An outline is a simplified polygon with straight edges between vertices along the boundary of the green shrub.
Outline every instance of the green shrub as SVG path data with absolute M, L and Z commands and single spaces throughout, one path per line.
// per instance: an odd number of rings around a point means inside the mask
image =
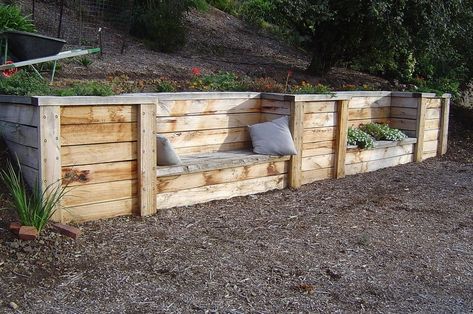
M 373 139 L 370 135 L 359 129 L 350 127 L 348 129 L 348 138 L 347 143 L 350 145 L 355 145 L 363 149 L 368 148 L 372 148 L 374 147 L 374 143 Z
M 204 91 L 243 91 L 248 90 L 248 82 L 239 78 L 236 74 L 229 72 L 219 72 L 215 74 L 205 75 L 195 75 L 191 83 L 191 88 Z
M 51 89 L 46 81 L 40 77 L 36 73 L 32 73 L 25 70 L 22 70 L 8 78 L 0 79 L 0 94 L 10 95 L 27 96 L 32 96 L 47 95 L 51 93 Z
M 209 5 L 206 0 L 191 0 L 192 6 L 193 7 L 200 11 L 201 11 L 205 12 L 209 10 Z
M 54 91 L 54 94 L 60 96 L 109 96 L 114 94 L 112 87 L 108 84 L 102 82 L 94 81 L 89 81 L 87 82 L 82 82 L 76 83 L 70 87 L 62 89 L 58 89 Z
M 24 181 L 22 176 L 20 163 L 18 161 L 18 171 L 16 171 L 11 163 L 7 162 L 6 169 L 0 172 L 0 177 L 5 184 L 12 198 L 12 205 L 15 209 L 19 217 L 21 224 L 25 226 L 34 226 L 40 232 L 51 218 L 60 202 L 66 193 L 66 186 L 61 186 L 60 182 L 55 182 L 48 186 L 42 192 L 38 182 L 34 186 L 32 191 L 29 191 Z
M 300 85 L 291 86 L 290 91 L 295 94 L 329 94 L 333 93 L 330 87 L 326 85 L 321 84 L 313 85 L 307 82 L 303 81 Z
M 163 79 L 158 79 L 155 84 L 155 91 L 158 92 L 175 92 L 177 89 L 177 84 L 174 82 L 169 80 Z
M 0 32 L 8 30 L 14 30 L 30 32 L 36 32 L 33 22 L 27 17 L 22 14 L 20 8 L 14 5 L 6 5 L 0 4 Z
M 360 126 L 360 129 L 370 135 L 377 140 L 398 141 L 408 138 L 404 133 L 397 129 L 391 128 L 386 124 L 372 123 Z
M 235 15 L 237 10 L 238 4 L 236 0 L 207 0 L 208 3 L 213 6 L 221 10 L 230 14 Z
M 248 0 L 243 2 L 239 8 L 239 15 L 243 19 L 251 24 L 259 26 L 271 20 L 273 12 L 275 8 L 274 1 L 266 0 Z

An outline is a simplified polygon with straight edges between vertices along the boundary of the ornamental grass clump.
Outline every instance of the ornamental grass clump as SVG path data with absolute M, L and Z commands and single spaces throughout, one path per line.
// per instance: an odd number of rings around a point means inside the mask
M 355 145 L 362 149 L 367 148 L 373 148 L 374 146 L 374 142 L 372 137 L 367 133 L 359 129 L 350 127 L 348 129 L 348 139 L 347 143 L 350 145 Z
M 360 126 L 360 129 L 370 135 L 376 140 L 399 141 L 404 139 L 408 137 L 401 131 L 395 128 L 391 128 L 386 124 L 372 123 Z
M 62 186 L 59 182 L 55 182 L 49 185 L 43 191 L 37 182 L 31 192 L 27 187 L 23 179 L 20 164 L 18 161 L 18 171 L 16 171 L 12 164 L 8 162 L 5 170 L 0 171 L 0 177 L 6 186 L 12 198 L 12 205 L 16 211 L 20 220 L 22 226 L 34 226 L 39 233 L 43 230 L 45 226 L 55 212 L 59 203 L 66 193 L 66 186 Z

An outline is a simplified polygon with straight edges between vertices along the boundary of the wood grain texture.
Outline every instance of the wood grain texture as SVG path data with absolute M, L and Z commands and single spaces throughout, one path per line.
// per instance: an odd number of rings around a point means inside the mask
M 65 209 L 63 214 L 65 222 L 72 222 L 77 223 L 96 220 L 101 219 L 117 217 L 121 216 L 134 214 L 137 212 L 137 208 L 139 207 L 137 198 L 128 198 L 130 199 L 125 199 L 107 202 L 74 207 L 70 207 Z
M 261 113 L 267 113 L 281 115 L 290 115 L 291 109 L 290 110 L 291 101 L 272 100 L 270 99 L 262 99 L 261 102 Z
M 354 96 L 350 99 L 349 109 L 358 108 L 374 108 L 389 107 L 391 104 L 391 97 L 389 96 L 376 96 L 372 97 L 368 96 L 364 97 Z
M 207 145 L 175 148 L 176 153 L 180 156 L 183 155 L 188 155 L 200 153 L 206 153 L 219 152 L 239 150 L 252 150 L 252 144 L 249 140 L 244 142 L 234 142 L 219 144 Z
M 138 197 L 138 184 L 137 180 L 125 180 L 121 181 L 117 181 L 94 184 L 88 184 L 69 187 L 67 195 L 63 198 L 63 206 L 70 207 L 104 202 L 115 201 L 117 200 Z
M 158 193 L 172 192 L 206 186 L 224 183 L 233 182 L 262 177 L 284 174 L 288 172 L 288 161 L 279 161 L 253 165 L 213 170 L 188 174 L 162 177 L 158 177 L 157 182 L 157 187 Z
M 335 141 L 335 162 L 334 166 L 335 170 L 335 178 L 341 178 L 345 177 L 345 162 L 347 145 L 348 123 L 350 113 L 349 110 L 349 101 L 343 101 L 338 101 L 337 106 L 338 113 L 337 114 L 338 118 L 337 123 L 337 128 L 338 128 Z M 389 108 L 388 106 L 384 108 Z
M 346 165 L 369 161 L 381 160 L 397 156 L 412 154 L 414 150 L 414 144 L 408 144 L 408 145 L 380 148 L 374 149 L 353 151 L 347 152 L 346 157 Z
M 424 141 L 435 141 L 439 139 L 440 131 L 439 129 L 434 129 L 432 130 L 424 130 Z
M 139 105 L 138 116 L 138 127 L 139 133 L 138 144 L 138 181 L 140 212 L 141 216 L 147 216 L 156 213 L 156 177 L 157 155 L 157 142 L 156 137 L 157 133 L 156 116 L 156 106 L 145 104 L 143 105 Z
M 303 143 L 304 130 L 305 118 L 305 102 L 295 102 L 295 101 L 291 103 L 290 128 L 295 148 L 296 148 L 297 154 L 292 156 L 291 157 L 289 169 L 289 174 L 288 178 L 289 182 L 289 187 L 296 189 L 302 185 L 302 178 L 301 171 L 302 165 Z
M 26 146 L 37 148 L 39 147 L 38 138 L 38 128 L 4 121 L 0 121 L 0 133 L 5 140 Z
M 441 110 L 440 108 L 428 109 L 430 108 L 426 109 L 426 120 L 435 119 L 440 119 L 441 114 Z
M 390 107 L 372 107 L 370 108 L 361 108 L 349 109 L 348 114 L 348 119 L 351 120 L 361 120 L 372 119 L 389 118 L 390 114 Z
M 319 169 L 307 171 L 303 171 L 302 174 L 302 184 L 308 184 L 317 181 L 332 178 L 334 178 L 334 168 L 321 168 L 323 169 Z
M 390 126 L 397 129 L 404 130 L 412 131 L 416 131 L 417 124 L 415 119 L 406 119 L 392 118 L 390 121 Z
M 239 142 L 245 142 L 250 140 L 249 132 L 247 127 L 242 128 L 222 129 L 212 130 L 194 131 L 184 132 L 166 133 L 162 135 L 166 136 L 169 140 L 174 148 L 189 147 L 198 146 L 215 145 L 219 145 L 228 143 Z
M 68 166 L 62 167 L 62 177 L 63 183 L 66 183 L 71 186 L 118 181 L 136 179 L 138 176 L 137 165 L 137 161 L 122 161 L 118 162 L 113 162 L 84 165 L 76 165 L 69 167 Z
M 389 118 L 372 118 L 370 119 L 351 120 L 348 121 L 348 126 L 353 127 L 358 127 L 361 125 L 372 123 L 376 123 L 387 124 L 391 121 L 390 120 Z
M 424 146 L 423 155 L 425 156 L 426 153 L 437 152 L 438 150 L 438 144 L 439 144 L 437 140 L 433 140 L 435 141 L 426 141 L 424 142 Z
M 237 114 L 222 114 L 207 116 L 209 115 L 194 116 L 172 117 L 159 117 L 155 123 L 157 123 L 157 132 L 161 133 L 206 130 L 215 129 L 221 129 L 241 127 L 245 127 L 249 125 L 255 124 L 260 122 L 260 114 L 256 113 L 239 113 Z
M 408 97 L 391 97 L 391 105 L 392 107 L 409 108 L 417 109 L 418 107 L 418 98 Z
M 303 142 L 306 143 L 318 142 L 335 140 L 336 134 L 336 128 L 334 127 L 328 127 L 324 128 L 313 128 L 309 129 L 305 128 L 304 133 Z
M 102 143 L 111 143 L 135 141 L 137 140 L 137 123 L 105 123 L 103 124 L 91 124 L 69 125 L 61 125 L 61 142 L 62 146 L 73 145 L 95 144 Z
M 396 166 L 402 164 L 408 163 L 413 161 L 413 154 L 409 154 L 407 155 L 397 156 L 383 159 L 381 160 L 370 161 L 352 164 L 346 166 L 346 174 L 351 175 L 368 172 L 374 171 L 385 168 L 390 167 Z
M 448 133 L 449 119 L 450 99 L 448 98 L 443 98 L 442 101 L 441 105 L 440 130 L 439 139 L 438 152 L 438 156 L 443 155 L 447 152 L 448 142 Z
M 391 118 L 410 119 L 415 120 L 417 117 L 417 108 L 409 108 L 395 107 L 391 107 L 391 112 L 390 114 Z
M 157 106 L 157 117 L 169 117 L 201 115 L 229 114 L 232 113 L 256 113 L 260 112 L 260 98 L 247 99 L 241 98 L 237 99 L 198 99 L 194 100 L 190 99 L 186 100 L 165 100 L 159 99 Z
M 419 98 L 418 104 L 418 108 L 417 112 L 418 112 L 416 124 L 416 135 L 417 141 L 414 153 L 414 160 L 417 162 L 421 162 L 423 159 L 423 148 L 424 142 L 425 124 L 427 105 L 426 100 L 423 98 Z
M 304 114 L 303 119 L 303 123 L 305 128 L 311 128 L 330 127 L 335 126 L 337 122 L 337 114 L 335 113 L 307 113 L 309 114 Z
M 95 144 L 89 145 L 67 146 L 61 146 L 61 154 L 62 166 L 73 166 L 105 163 L 110 162 L 137 160 L 137 142 L 123 142 L 121 143 Z
M 10 153 L 15 160 L 17 157 L 21 164 L 38 170 L 40 166 L 40 158 L 39 149 L 15 143 L 16 142 L 5 141 Z M 16 161 L 12 162 L 16 164 Z
M 72 124 L 88 124 L 101 123 L 124 122 L 137 122 L 136 106 L 124 105 L 111 105 L 109 106 L 83 106 L 61 107 L 61 125 Z
M 287 187 L 287 175 L 276 175 L 274 176 L 264 177 L 234 182 L 211 185 L 181 191 L 157 194 L 157 204 L 159 209 L 169 208 L 179 206 L 185 206 L 217 200 L 265 192 L 276 189 L 282 189 Z
M 328 141 L 309 143 L 304 143 L 303 146 L 303 157 L 307 157 L 314 156 L 331 154 L 335 153 L 335 142 L 333 139 L 332 141 Z
M 38 127 L 39 119 L 39 108 L 34 106 L 28 106 L 16 104 L 0 103 L 0 121 L 2 121 L 19 124 Z
M 307 101 L 309 102 L 304 102 L 304 113 L 306 114 L 319 113 L 335 113 L 337 109 L 336 108 L 336 101 L 321 101 L 317 102 L 311 101 Z
M 330 154 L 328 155 L 324 155 L 308 157 L 302 159 L 302 171 L 306 171 L 325 168 L 330 168 L 334 166 L 335 158 L 335 154 Z

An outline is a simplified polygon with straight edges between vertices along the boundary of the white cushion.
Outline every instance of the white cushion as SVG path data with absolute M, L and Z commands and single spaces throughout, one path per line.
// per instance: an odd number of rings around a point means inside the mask
M 253 151 L 258 154 L 267 155 L 275 155 L 279 156 L 290 155 L 296 155 L 297 153 L 289 127 L 288 115 L 269 122 L 260 123 L 249 126 L 250 134 L 253 146 Z
M 181 161 L 179 157 L 173 148 L 171 144 L 167 138 L 161 135 L 157 135 L 157 165 L 160 166 L 164 166 L 177 165 L 181 164 Z

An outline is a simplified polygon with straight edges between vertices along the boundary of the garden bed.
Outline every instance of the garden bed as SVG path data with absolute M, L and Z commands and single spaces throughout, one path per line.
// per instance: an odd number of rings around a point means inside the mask
M 326 95 L 290 95 L 258 93 L 181 93 L 139 94 L 104 97 L 20 97 L 0 96 L 2 134 L 10 150 L 19 157 L 27 182 L 33 184 L 38 177 L 44 187 L 57 181 L 69 182 L 71 191 L 63 200 L 64 209 L 57 211 L 53 219 L 63 221 L 80 221 L 134 214 L 149 215 L 160 209 L 193 204 L 289 187 L 296 188 L 311 182 L 369 171 L 444 154 L 446 150 L 448 120 L 449 96 L 438 97 L 433 94 L 386 92 L 340 92 Z M 298 154 L 291 157 L 251 157 L 247 154 L 235 157 L 234 151 L 252 151 L 247 125 L 271 120 L 285 115 L 290 116 L 291 131 Z M 347 128 L 371 122 L 383 122 L 400 129 L 415 139 L 365 151 L 360 151 L 347 147 L 346 138 Z M 156 167 L 156 133 L 165 135 L 183 159 L 200 154 L 210 154 L 211 164 L 201 168 L 189 164 L 186 171 L 173 172 L 171 168 Z M 221 158 L 211 157 L 218 152 Z

